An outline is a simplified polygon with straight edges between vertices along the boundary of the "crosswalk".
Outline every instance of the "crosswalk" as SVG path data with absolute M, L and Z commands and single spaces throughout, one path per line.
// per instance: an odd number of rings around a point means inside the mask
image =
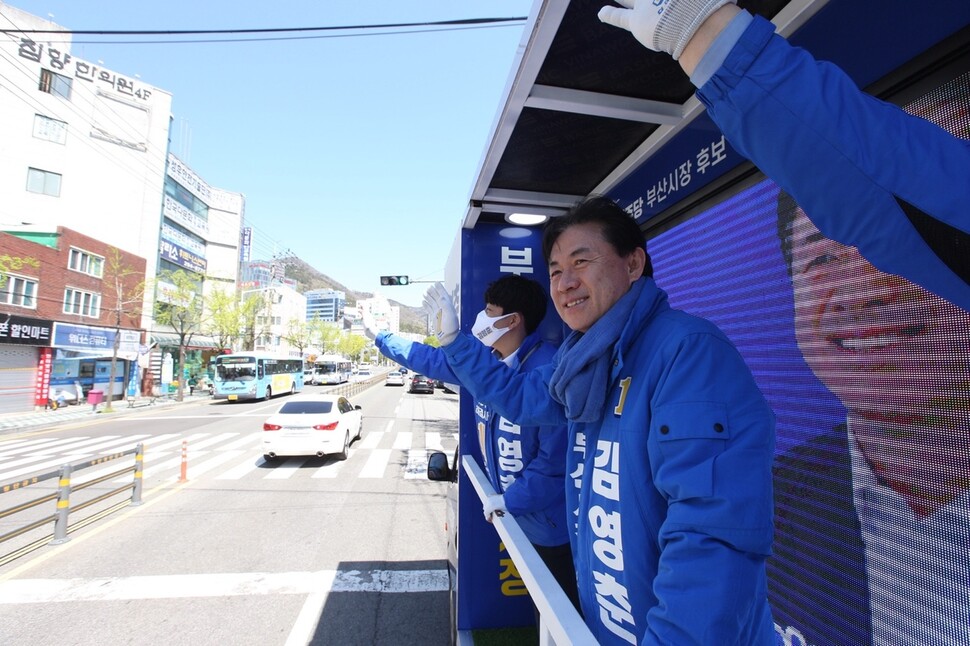
M 407 479 L 425 479 L 428 453 L 436 449 L 451 454 L 457 444 L 457 433 L 394 431 L 390 422 L 383 430 L 365 432 L 360 440 L 352 443 L 348 460 L 341 461 L 333 457 L 286 457 L 267 463 L 262 454 L 260 432 L 185 433 L 78 436 L 66 438 L 39 437 L 0 441 L 0 486 L 9 483 L 58 470 L 62 465 L 85 463 L 133 449 L 139 442 L 144 444 L 143 478 L 148 479 L 175 480 L 181 477 L 183 443 L 186 450 L 186 475 L 192 479 L 204 476 L 217 480 L 236 480 L 255 477 L 271 480 L 284 480 L 297 477 L 336 478 L 342 474 L 365 479 L 400 477 Z M 120 469 L 118 460 L 76 470 L 72 478 L 73 484 L 81 484 L 102 478 Z M 131 475 L 118 479 L 119 484 L 131 480 Z

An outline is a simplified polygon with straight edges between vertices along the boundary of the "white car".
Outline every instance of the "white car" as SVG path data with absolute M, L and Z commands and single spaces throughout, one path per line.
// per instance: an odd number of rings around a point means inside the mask
M 405 379 L 404 375 L 400 372 L 396 371 L 391 372 L 387 373 L 385 383 L 386 386 L 396 385 L 397 386 L 405 386 Z
M 326 394 L 308 398 L 288 401 L 282 405 L 278 411 L 267 419 L 263 425 L 262 442 L 264 458 L 269 462 L 280 456 L 322 456 L 336 454 L 341 461 L 348 457 L 350 442 L 361 437 L 362 427 L 361 407 L 352 405 L 346 397 Z

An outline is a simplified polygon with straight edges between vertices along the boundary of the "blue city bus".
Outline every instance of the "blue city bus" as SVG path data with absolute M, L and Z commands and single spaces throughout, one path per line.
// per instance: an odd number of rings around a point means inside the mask
M 301 391 L 304 385 L 304 361 L 298 358 L 279 357 L 264 353 L 252 352 L 242 352 L 217 356 L 212 361 L 214 389 L 214 398 L 232 401 L 262 399 L 267 400 L 276 395 L 291 394 Z

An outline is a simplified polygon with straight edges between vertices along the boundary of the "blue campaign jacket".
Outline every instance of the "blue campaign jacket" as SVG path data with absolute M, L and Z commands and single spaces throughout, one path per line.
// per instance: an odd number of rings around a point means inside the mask
M 569 542 L 569 530 L 566 522 L 564 476 L 567 432 L 562 424 L 521 426 L 493 412 L 489 405 L 480 400 L 475 403 L 476 425 L 486 461 L 486 471 L 494 489 L 504 493 L 506 508 L 516 519 L 525 534 L 534 545 L 559 546 Z M 447 382 L 462 383 L 451 370 L 443 353 L 436 348 L 420 343 L 414 343 L 388 333 L 380 333 L 374 343 L 385 356 L 419 373 Z M 555 347 L 542 341 L 534 333 L 523 341 L 512 364 L 515 371 L 527 371 L 548 363 L 556 351 Z M 498 363 L 490 354 L 490 361 Z
M 711 78 L 696 93 L 731 144 L 792 195 L 820 231 L 829 238 L 858 248 L 861 254 L 882 271 L 903 276 L 963 308 L 970 308 L 970 145 L 933 124 L 864 93 L 838 67 L 814 60 L 810 54 L 774 34 L 773 24 L 756 16 Z
M 648 278 L 631 316 L 613 349 L 608 397 L 601 421 L 589 423 L 568 422 L 567 503 L 575 526 L 571 540 L 585 621 L 601 644 L 775 644 L 775 635 L 767 597 L 765 562 L 772 542 L 772 507 L 771 468 L 774 446 L 774 417 L 737 349 L 713 324 L 669 307 L 666 295 Z M 548 394 L 553 365 L 516 375 L 494 361 L 475 339 L 462 335 L 443 349 L 454 372 L 476 396 L 488 400 L 502 414 L 525 423 L 550 423 L 565 420 L 563 408 Z

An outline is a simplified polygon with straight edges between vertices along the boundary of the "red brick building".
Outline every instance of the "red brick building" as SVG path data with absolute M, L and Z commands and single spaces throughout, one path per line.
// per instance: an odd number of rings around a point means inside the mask
M 51 389 L 65 388 L 73 392 L 79 383 L 85 392 L 96 387 L 120 396 L 135 364 L 139 345 L 145 338 L 140 326 L 142 301 L 140 291 L 145 279 L 146 259 L 59 225 L 55 232 L 0 232 L 0 257 L 5 278 L 0 290 L 0 412 L 27 410 L 44 404 Z M 120 361 L 116 361 L 114 388 L 108 388 L 110 359 L 118 336 Z

